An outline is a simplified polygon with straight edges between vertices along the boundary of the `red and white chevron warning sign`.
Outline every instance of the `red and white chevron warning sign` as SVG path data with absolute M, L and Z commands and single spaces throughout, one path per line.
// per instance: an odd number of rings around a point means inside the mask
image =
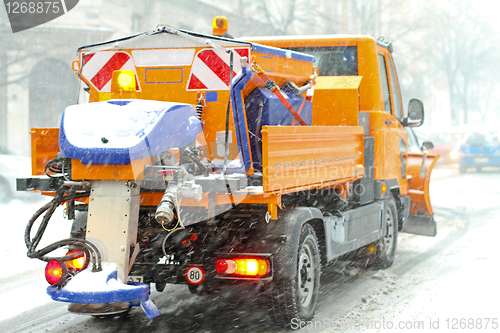
M 119 51 L 101 51 L 96 53 L 86 54 L 84 58 L 82 70 L 82 76 L 95 88 L 100 92 L 111 92 L 111 80 L 113 71 L 118 70 L 130 70 L 134 71 L 136 79 L 137 91 L 141 90 L 138 82 L 136 68 L 133 59 L 127 52 Z
M 222 49 L 216 48 L 210 48 L 208 49 L 203 49 L 196 54 L 192 67 L 191 72 L 187 86 L 187 90 L 228 90 L 230 82 L 230 69 L 229 65 L 230 59 L 230 55 Z M 242 70 L 240 58 L 245 56 L 245 57 L 249 58 L 249 48 L 240 48 L 234 49 L 233 66 L 233 77 L 237 75 Z

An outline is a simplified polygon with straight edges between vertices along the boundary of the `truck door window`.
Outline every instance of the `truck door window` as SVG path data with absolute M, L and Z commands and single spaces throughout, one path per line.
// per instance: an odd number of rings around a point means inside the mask
M 314 56 L 316 60 L 315 64 L 319 69 L 319 76 L 358 76 L 358 67 L 357 46 L 335 46 L 333 47 L 310 47 L 290 48 L 294 51 L 306 53 Z
M 382 90 L 383 94 L 384 108 L 385 111 L 392 114 L 392 110 L 391 103 L 389 85 L 387 71 L 384 55 L 380 54 L 379 55 L 379 61 L 380 73 Z
M 402 116 L 402 106 L 398 82 L 395 69 L 392 61 L 389 57 L 389 63 L 390 75 L 394 105 L 394 113 L 395 117 L 399 120 L 401 120 Z
M 408 135 L 408 143 L 409 151 L 413 153 L 421 153 L 421 150 L 419 145 L 418 140 L 415 135 L 412 129 L 408 127 L 405 127 L 405 129 Z

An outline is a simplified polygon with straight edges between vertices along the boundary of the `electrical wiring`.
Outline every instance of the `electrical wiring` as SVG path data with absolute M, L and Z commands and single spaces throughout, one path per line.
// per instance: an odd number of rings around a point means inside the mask
M 167 240 L 174 232 L 182 230 L 186 230 L 182 227 L 180 228 L 174 229 L 168 233 L 165 237 L 162 242 L 162 249 L 164 256 L 168 258 L 170 255 L 167 254 L 165 248 L 166 242 Z

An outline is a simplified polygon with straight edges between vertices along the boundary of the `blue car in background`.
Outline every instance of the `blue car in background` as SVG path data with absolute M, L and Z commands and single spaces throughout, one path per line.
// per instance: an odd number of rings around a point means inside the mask
M 459 150 L 459 167 L 460 173 L 465 173 L 468 168 L 475 168 L 479 173 L 483 167 L 500 167 L 500 143 L 499 132 L 493 131 L 474 131 L 465 136 L 464 140 L 461 144 Z

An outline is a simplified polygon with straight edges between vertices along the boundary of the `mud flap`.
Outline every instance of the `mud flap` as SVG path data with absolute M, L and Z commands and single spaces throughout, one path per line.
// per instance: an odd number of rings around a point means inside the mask
M 402 229 L 401 232 L 433 237 L 437 235 L 437 225 L 433 217 L 434 216 L 425 216 L 409 215 L 407 220 Z

